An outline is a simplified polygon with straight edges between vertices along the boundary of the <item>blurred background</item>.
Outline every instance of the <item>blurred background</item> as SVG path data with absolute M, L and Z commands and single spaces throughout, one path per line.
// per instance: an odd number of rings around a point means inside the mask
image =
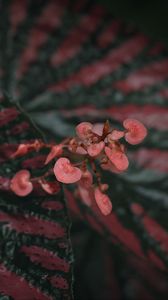
M 113 213 L 108 217 L 101 216 L 96 206 L 90 209 L 84 205 L 72 190 L 67 191 L 67 203 L 72 224 L 71 235 L 74 254 L 74 299 L 79 300 L 168 300 L 168 233 L 168 223 L 167 219 L 168 207 L 168 88 L 168 21 L 167 17 L 168 7 L 167 1 L 121 1 L 54 0 L 13 0 L 0 2 L 0 74 L 1 78 L 0 85 L 1 92 L 6 94 L 15 102 L 21 105 L 43 132 L 48 141 L 58 141 L 74 134 L 75 125 L 82 121 L 88 121 L 99 123 L 109 119 L 112 125 L 121 128 L 122 121 L 126 118 L 135 118 L 143 122 L 149 130 L 148 136 L 142 144 L 128 149 L 130 164 L 128 172 L 123 174 L 114 174 L 104 171 L 103 177 L 110 187 L 109 194 L 113 204 Z

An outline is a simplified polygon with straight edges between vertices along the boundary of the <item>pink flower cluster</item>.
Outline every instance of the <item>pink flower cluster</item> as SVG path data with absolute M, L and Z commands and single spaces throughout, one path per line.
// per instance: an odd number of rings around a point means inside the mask
M 97 170 L 95 162 L 96 161 L 102 169 L 109 170 L 116 173 L 125 171 L 128 168 L 129 162 L 126 154 L 125 147 L 120 141 L 123 137 L 129 143 L 133 145 L 139 144 L 147 136 L 147 131 L 144 125 L 140 122 L 134 119 L 126 119 L 123 123 L 124 130 L 119 130 L 111 128 L 108 121 L 103 124 L 92 124 L 88 122 L 81 122 L 76 128 L 76 136 L 72 138 L 67 139 L 58 145 L 54 145 L 44 144 L 40 141 L 36 141 L 31 144 L 21 144 L 12 157 L 23 155 L 30 151 L 34 150 L 39 151 L 41 148 L 46 147 L 50 149 L 49 153 L 46 158 L 45 164 L 48 165 L 51 161 L 56 160 L 54 167 L 51 167 L 50 171 L 38 178 L 31 178 L 31 173 L 27 170 L 22 170 L 16 173 L 14 177 L 11 180 L 11 190 L 19 196 L 25 196 L 32 192 L 33 188 L 33 182 L 38 182 L 46 192 L 52 194 L 56 191 L 51 183 L 48 183 L 45 178 L 49 174 L 54 173 L 58 183 L 59 182 L 66 184 L 77 184 L 77 192 L 85 204 L 90 206 L 94 200 L 104 216 L 111 213 L 112 209 L 112 203 L 106 192 L 109 186 L 101 181 L 101 175 Z

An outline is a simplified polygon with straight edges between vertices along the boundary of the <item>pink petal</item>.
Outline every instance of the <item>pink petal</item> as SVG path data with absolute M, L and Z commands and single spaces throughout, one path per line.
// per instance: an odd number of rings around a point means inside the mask
M 78 148 L 77 146 L 76 152 L 77 154 L 86 155 L 87 153 L 87 152 L 83 147 L 79 146 Z
M 96 144 L 92 144 L 89 146 L 88 146 L 87 150 L 89 155 L 92 157 L 94 157 L 100 154 L 103 149 L 105 145 L 103 141 L 100 141 L 102 142 Z
M 68 147 L 69 151 L 70 151 L 74 153 L 76 153 L 82 155 L 86 155 L 87 153 L 87 151 L 81 146 L 79 146 L 75 149 L 73 149 L 71 145 Z
M 122 131 L 117 130 L 113 130 L 107 137 L 109 142 L 110 142 L 110 140 L 114 141 L 118 140 L 124 136 L 124 132 Z
M 84 139 L 88 138 L 90 136 L 92 129 L 93 125 L 91 123 L 87 122 L 84 122 L 80 123 L 80 124 L 76 126 L 76 132 L 79 138 Z
M 47 164 L 56 157 L 62 154 L 63 150 L 62 149 L 62 145 L 55 145 L 57 146 L 53 146 L 51 149 L 50 153 L 48 155 L 44 164 L 46 165 Z
M 127 169 L 129 164 L 127 156 L 122 151 L 114 149 L 110 149 L 109 147 L 105 147 L 105 152 L 110 161 L 111 161 L 118 170 L 123 171 Z
M 93 194 L 91 189 L 87 189 L 80 185 L 78 187 L 79 194 L 82 200 L 87 206 L 91 206 L 93 198 Z
M 123 172 L 121 171 L 120 171 L 114 166 L 110 160 L 106 163 L 101 164 L 101 166 L 103 170 L 107 170 L 117 174 Z
M 79 184 L 83 187 L 87 189 L 88 188 L 92 185 L 93 181 L 93 177 L 91 173 L 91 171 L 90 173 L 87 169 L 86 171 L 82 173 L 82 176 L 79 182 Z
M 18 172 L 17 172 L 13 178 L 11 180 L 10 188 L 16 195 L 21 196 L 25 196 L 32 192 L 33 188 L 32 182 L 30 180 L 30 176 L 31 176 L 29 171 L 27 170 L 22 170 Z
M 102 193 L 99 188 L 96 188 L 95 191 L 95 199 L 98 206 L 103 215 L 107 216 L 108 215 L 111 213 L 112 209 L 112 204 L 109 198 L 106 194 Z
M 13 153 L 11 157 L 12 157 L 12 158 L 21 156 L 25 155 L 28 151 L 29 149 L 29 145 L 24 144 L 20 144 L 15 153 Z
M 80 180 L 82 175 L 82 173 L 80 169 L 76 167 L 73 166 L 69 160 L 70 159 L 68 159 L 64 157 L 60 157 L 56 162 L 54 168 L 54 173 L 56 177 L 57 180 L 63 183 L 70 184 L 70 183 L 74 183 Z
M 127 142 L 133 145 L 139 144 L 139 143 L 143 141 L 147 134 L 147 130 L 145 126 L 139 121 L 134 119 L 127 119 L 123 122 L 123 126 L 129 131 L 125 133 L 125 138 Z
M 102 123 L 97 123 L 93 125 L 92 132 L 100 136 L 102 136 L 103 132 L 104 124 Z

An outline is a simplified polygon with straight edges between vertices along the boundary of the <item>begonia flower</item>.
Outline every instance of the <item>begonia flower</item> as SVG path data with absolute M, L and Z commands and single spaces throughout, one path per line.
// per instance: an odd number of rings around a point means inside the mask
M 54 173 L 56 177 L 56 179 L 60 182 L 68 184 L 77 182 L 81 179 L 82 173 L 80 169 L 76 167 L 71 164 L 70 160 L 64 157 L 60 157 L 56 162 L 54 168 Z
M 18 172 L 17 172 L 11 180 L 10 188 L 16 195 L 21 196 L 26 196 L 31 193 L 33 189 L 33 185 L 31 181 L 30 180 L 30 176 L 31 178 L 30 172 L 27 170 L 22 170 Z
M 125 134 L 125 138 L 127 142 L 133 145 L 139 144 L 139 143 L 143 141 L 147 134 L 147 130 L 145 126 L 139 121 L 134 119 L 126 119 L 123 123 L 124 128 L 128 131 Z
M 91 123 L 87 122 L 84 122 L 80 123 L 80 124 L 76 126 L 76 132 L 79 138 L 83 140 L 84 139 L 88 138 L 92 132 L 92 129 L 93 125 Z

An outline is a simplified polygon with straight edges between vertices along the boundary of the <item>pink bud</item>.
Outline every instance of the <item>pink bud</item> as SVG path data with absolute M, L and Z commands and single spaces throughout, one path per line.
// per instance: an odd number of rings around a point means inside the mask
M 80 185 L 78 185 L 78 191 L 80 196 L 82 200 L 87 206 L 91 206 L 93 198 L 93 193 L 91 189 L 87 189 Z
M 105 215 L 106 216 L 110 214 L 112 210 L 112 204 L 109 198 L 106 194 L 102 193 L 100 189 L 97 187 L 95 190 L 95 199 L 98 206 L 103 215 Z
M 89 155 L 92 157 L 98 156 L 101 152 L 103 149 L 105 145 L 103 141 L 100 142 L 96 144 L 92 144 L 89 146 L 88 146 L 87 150 Z
M 80 123 L 80 124 L 76 126 L 76 132 L 79 138 L 84 139 L 88 138 L 90 136 L 92 129 L 93 125 L 91 123 L 87 122 L 84 122 Z
M 108 191 L 109 185 L 107 184 L 101 184 L 101 186 L 100 187 L 102 192 L 105 192 L 107 189 Z
M 15 153 L 13 153 L 11 157 L 13 158 L 16 157 L 22 156 L 26 154 L 27 153 L 29 149 L 29 145 L 27 144 L 28 145 L 24 144 L 20 144 L 17 149 Z
M 127 169 L 129 164 L 127 157 L 121 150 L 117 149 L 113 148 L 115 149 L 110 149 L 109 147 L 105 147 L 105 152 L 110 161 L 111 161 L 118 170 L 123 171 Z
M 45 180 L 39 180 L 39 182 L 43 190 L 49 194 L 55 194 L 59 192 L 60 188 L 60 187 L 59 183 L 55 181 L 53 182 L 49 182 Z
M 79 184 L 83 187 L 87 189 L 88 188 L 92 185 L 93 181 L 93 177 L 91 173 L 91 171 L 90 173 L 87 169 L 86 171 L 82 173 L 82 176 L 79 182 Z
M 50 152 L 47 157 L 45 162 L 45 166 L 47 164 L 56 157 L 62 154 L 63 150 L 62 149 L 62 145 L 57 145 L 52 147 Z
M 64 157 L 60 157 L 56 162 L 54 168 L 54 173 L 56 177 L 57 180 L 63 183 L 70 184 L 70 183 L 74 183 L 80 180 L 82 175 L 81 170 L 78 168 L 73 166 L 69 160 L 70 159 L 68 159 Z
M 127 119 L 123 122 L 123 126 L 127 129 L 127 132 L 125 134 L 125 138 L 127 142 L 133 145 L 139 144 L 145 138 L 147 134 L 147 130 L 143 124 L 137 120 L 133 119 Z
M 113 130 L 107 137 L 109 142 L 111 141 L 115 141 L 118 140 L 124 136 L 124 132 L 122 131 L 117 130 Z
M 29 171 L 27 170 L 22 170 L 18 172 L 17 172 L 13 178 L 11 179 L 11 183 L 10 187 L 11 189 L 16 195 L 21 196 L 25 196 L 32 192 L 33 188 L 32 182 L 30 180 L 30 176 L 31 176 Z

